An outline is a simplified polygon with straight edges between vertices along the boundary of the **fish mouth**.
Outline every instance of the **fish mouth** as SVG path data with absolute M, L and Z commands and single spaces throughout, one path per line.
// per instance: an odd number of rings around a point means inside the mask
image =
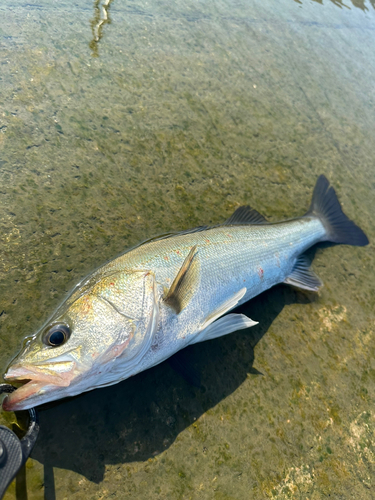
M 5 380 L 10 383 L 15 382 L 22 385 L 13 392 L 7 395 L 2 404 L 4 410 L 9 411 L 24 410 L 43 403 L 44 399 L 43 396 L 52 391 L 69 386 L 74 376 L 74 367 L 75 363 L 71 362 L 71 366 L 69 370 L 57 372 L 40 367 L 30 366 L 23 366 L 17 365 L 10 367 L 4 377 Z
M 7 395 L 3 401 L 2 406 L 5 411 L 13 411 L 27 409 L 23 403 L 31 397 L 39 393 L 41 389 L 45 386 L 45 382 L 38 381 L 32 380 L 26 380 L 22 381 L 17 381 L 24 383 L 13 392 Z

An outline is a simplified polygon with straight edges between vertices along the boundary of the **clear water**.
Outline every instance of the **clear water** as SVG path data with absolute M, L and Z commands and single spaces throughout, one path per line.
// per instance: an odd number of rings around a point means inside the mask
M 306 1 L 138 1 L 76 2 L 42 0 L 30 4 L 15 0 L 0 3 L 0 360 L 1 373 L 26 336 L 34 333 L 78 280 L 100 264 L 151 235 L 224 220 L 238 205 L 249 203 L 272 220 L 299 215 L 306 211 L 317 175 L 325 172 L 335 187 L 346 211 L 374 241 L 375 45 L 375 1 Z M 69 499 L 137 498 L 241 500 L 256 499 L 374 498 L 375 436 L 374 249 L 337 246 L 317 251 L 313 266 L 326 285 L 318 295 L 304 294 L 280 285 L 251 302 L 243 311 L 260 323 L 256 328 L 190 348 L 191 362 L 201 374 L 202 390 L 190 386 L 165 363 L 119 385 L 89 393 L 40 411 L 41 433 L 23 478 L 10 487 L 5 500 L 26 498 Z

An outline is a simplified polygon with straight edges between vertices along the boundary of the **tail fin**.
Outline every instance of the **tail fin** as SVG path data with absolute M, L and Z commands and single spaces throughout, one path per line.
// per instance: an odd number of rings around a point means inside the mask
M 368 244 L 369 240 L 363 231 L 343 213 L 341 206 L 334 189 L 324 175 L 320 175 L 314 189 L 311 205 L 306 215 L 313 215 L 319 217 L 327 231 L 327 240 L 332 242 L 357 246 L 364 246 Z

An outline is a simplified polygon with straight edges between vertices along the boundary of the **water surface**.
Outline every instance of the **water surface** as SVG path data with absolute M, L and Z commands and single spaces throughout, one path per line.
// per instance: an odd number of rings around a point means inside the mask
M 0 3 L 0 369 L 1 373 L 26 336 L 36 332 L 79 278 L 127 248 L 155 234 L 223 221 L 241 204 L 250 204 L 272 221 L 305 213 L 317 176 L 323 172 L 334 185 L 348 215 L 374 240 L 373 204 L 375 183 L 374 157 L 375 129 L 375 3 L 366 1 L 228 1 L 124 2 L 42 1 L 32 4 L 17 0 Z M 116 386 L 57 403 L 40 412 L 41 434 L 25 472 L 28 498 L 69 499 L 137 498 L 241 500 L 256 499 L 372 498 L 374 483 L 375 376 L 374 257 L 372 247 L 358 248 L 340 246 L 317 250 L 313 268 L 326 284 L 319 294 L 305 294 L 281 285 L 253 300 L 242 310 L 259 323 L 257 327 L 190 348 L 187 355 L 201 375 L 202 389 L 193 388 L 165 363 Z M 6 493 L 6 500 L 25 498 L 20 482 Z

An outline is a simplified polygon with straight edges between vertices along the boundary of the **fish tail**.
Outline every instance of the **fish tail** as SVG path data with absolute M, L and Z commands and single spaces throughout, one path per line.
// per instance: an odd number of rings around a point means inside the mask
M 352 221 L 346 216 L 342 210 L 341 206 L 334 189 L 324 175 L 320 175 L 315 186 L 310 207 L 307 216 L 315 216 L 319 218 L 323 224 L 326 230 L 326 241 L 357 246 L 364 246 L 368 244 L 369 240 L 363 231 Z

